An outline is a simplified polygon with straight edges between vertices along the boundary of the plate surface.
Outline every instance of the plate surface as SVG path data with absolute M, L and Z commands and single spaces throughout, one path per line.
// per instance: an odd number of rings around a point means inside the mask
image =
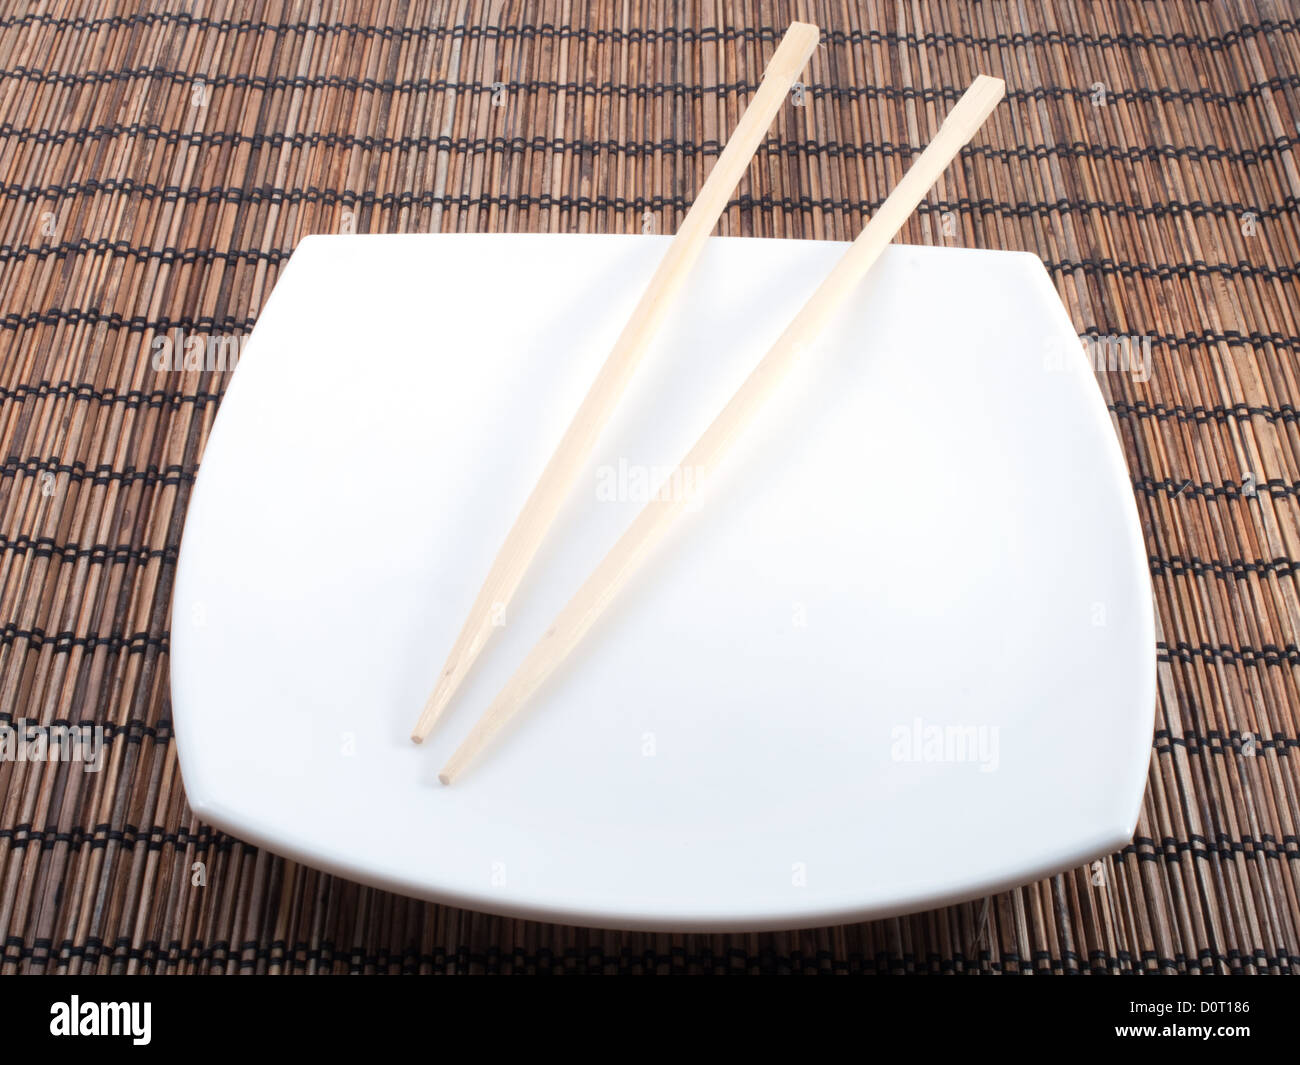
M 1143 792 L 1154 717 L 1154 634 L 1149 579 L 1130 481 L 1092 370 L 1041 263 L 1029 254 L 894 246 L 709 482 L 672 484 L 695 502 L 588 637 L 484 758 L 449 788 L 435 773 L 537 637 L 837 259 L 842 243 L 714 238 L 605 433 L 502 625 L 452 709 L 421 748 L 407 735 L 496 549 L 668 243 L 654 236 L 309 236 L 295 252 L 248 341 L 211 435 L 187 517 L 173 607 L 171 693 L 188 800 L 203 820 L 294 859 L 387 889 L 497 913 L 608 927 L 716 930 L 808 926 L 875 917 L 958 901 L 1076 866 L 1130 840 Z

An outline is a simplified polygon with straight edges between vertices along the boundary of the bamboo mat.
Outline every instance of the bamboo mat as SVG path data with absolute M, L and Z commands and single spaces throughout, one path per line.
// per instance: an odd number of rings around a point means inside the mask
M 0 23 L 0 463 L 0 720 L 103 724 L 110 735 L 109 762 L 98 775 L 67 765 L 0 762 L 0 972 L 1293 972 L 1300 968 L 1300 799 L 1297 795 L 1300 433 L 1300 214 L 1300 8 L 1271 0 L 1165 3 L 890 2 L 810 3 L 349 2 L 83 3 L 5 4 Z M 168 697 L 168 607 L 186 502 L 229 371 L 155 370 L 148 355 L 161 335 L 243 337 L 298 239 L 316 231 L 669 231 L 680 221 L 786 23 L 799 16 L 825 31 L 799 106 L 788 107 L 721 221 L 722 233 L 851 239 L 976 70 L 1006 78 L 1009 100 L 904 230 L 903 241 L 1029 250 L 1043 257 L 1081 335 L 1150 338 L 1152 372 L 1100 370 L 1145 529 L 1159 620 L 1159 696 L 1147 794 L 1134 842 L 1097 864 L 971 904 L 854 926 L 755 936 L 626 934 L 514 921 L 412 901 L 320 874 L 211 830 L 189 812 L 176 762 Z

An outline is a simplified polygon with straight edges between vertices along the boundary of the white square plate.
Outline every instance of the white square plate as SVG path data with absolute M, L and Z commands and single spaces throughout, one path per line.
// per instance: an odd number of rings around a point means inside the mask
M 407 734 L 503 537 L 666 246 L 667 238 L 610 236 L 310 236 L 295 251 L 249 340 L 213 430 L 187 516 L 173 608 L 172 694 L 182 769 L 191 806 L 205 821 L 284 855 L 383 888 L 490 912 L 606 927 L 712 930 L 808 926 L 864 919 L 963 900 L 1078 865 L 1131 839 L 1146 776 L 1154 705 L 1154 634 L 1148 568 L 1127 472 L 1092 370 L 1041 263 L 1029 254 L 894 246 L 607 614 L 489 752 L 449 788 L 435 772 L 559 609 L 636 513 L 657 476 L 675 464 L 842 252 L 842 243 L 713 238 L 476 670 L 428 742 L 416 748 Z

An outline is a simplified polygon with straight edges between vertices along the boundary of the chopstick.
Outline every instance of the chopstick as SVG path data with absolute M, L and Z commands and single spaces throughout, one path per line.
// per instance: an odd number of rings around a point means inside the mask
M 945 169 L 977 131 L 1003 97 L 1005 86 L 1002 80 L 980 74 L 962 96 L 931 141 L 861 233 L 665 483 L 680 483 L 683 469 L 707 476 L 731 443 L 751 422 L 765 400 L 775 391 L 801 351 L 807 347 L 856 288 L 881 253 Z M 560 613 L 440 772 L 439 779 L 448 785 L 486 746 L 542 682 L 571 651 L 686 504 L 685 493 L 664 493 L 649 502 Z
M 628 383 L 663 316 L 701 252 L 725 205 L 818 42 L 821 31 L 813 24 L 793 22 L 767 65 L 760 85 L 675 236 L 636 307 L 502 545 L 412 732 L 412 740 L 421 743 L 439 719 L 494 629 L 494 621 L 508 605 L 564 499 Z

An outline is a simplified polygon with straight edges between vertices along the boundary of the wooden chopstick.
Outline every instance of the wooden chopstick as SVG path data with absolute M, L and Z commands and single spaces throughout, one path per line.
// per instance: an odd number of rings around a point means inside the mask
M 505 540 L 457 638 L 411 735 L 418 744 L 429 734 L 493 631 L 493 619 L 510 601 L 570 488 L 619 400 L 670 303 L 694 265 L 729 198 L 820 39 L 820 29 L 808 23 L 792 22 L 765 70 L 760 87 L 746 109 L 628 321 Z
M 665 483 L 679 483 L 684 469 L 706 476 L 730 444 L 753 419 L 764 401 L 773 393 L 802 350 L 808 346 L 863 279 L 868 270 L 945 169 L 984 122 L 1005 93 L 1003 81 L 980 74 L 957 103 L 932 140 L 861 233 Z M 685 505 L 684 493 L 665 493 L 649 502 L 557 617 L 440 772 L 439 779 L 447 785 L 477 756 L 542 682 L 572 650 Z

